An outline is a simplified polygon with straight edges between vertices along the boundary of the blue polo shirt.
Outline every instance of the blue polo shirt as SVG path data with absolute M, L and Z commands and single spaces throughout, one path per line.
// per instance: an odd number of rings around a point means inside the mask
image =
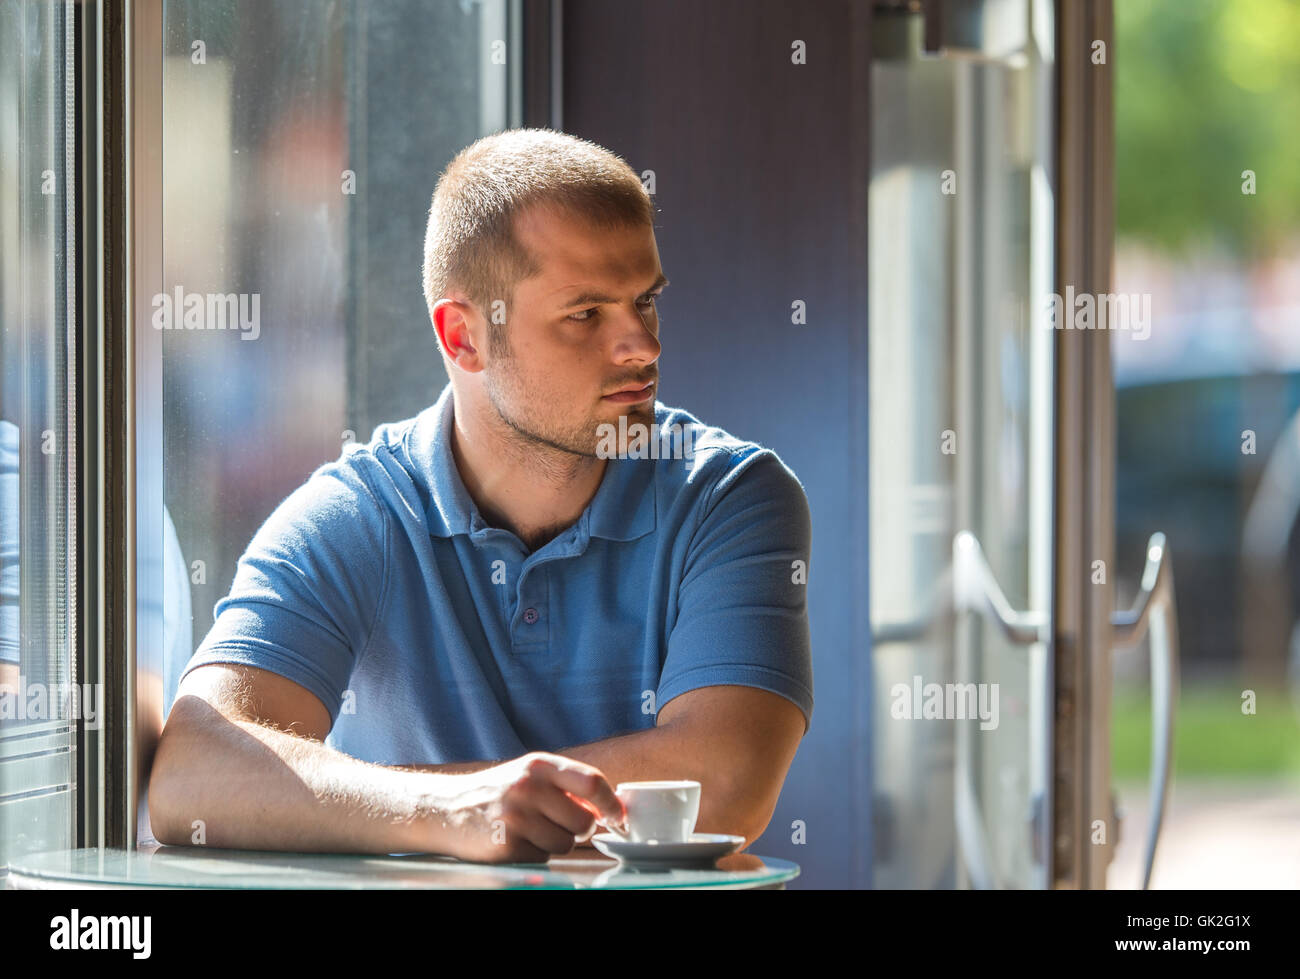
M 435 403 L 414 418 L 377 427 L 368 445 L 348 445 L 339 459 L 321 466 L 269 516 L 240 558 L 230 594 L 216 604 L 214 626 L 188 664 L 237 663 L 269 670 L 315 693 L 332 716 L 328 745 L 362 760 L 395 765 L 510 759 L 535 750 L 552 751 L 655 726 L 655 713 L 679 694 L 701 687 L 731 683 L 773 691 L 798 705 L 809 723 L 814 701 L 805 578 L 812 534 L 807 500 L 799 481 L 774 452 L 701 423 L 685 411 L 654 403 L 659 426 L 692 426 L 693 458 L 610 458 L 596 494 L 575 524 L 532 553 L 513 533 L 486 525 L 463 484 L 449 446 L 454 402 L 450 383 Z

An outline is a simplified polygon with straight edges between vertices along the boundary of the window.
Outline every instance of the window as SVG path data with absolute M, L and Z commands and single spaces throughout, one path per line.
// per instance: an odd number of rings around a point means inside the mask
M 76 717 L 95 724 L 102 699 L 76 685 L 73 552 L 76 527 L 69 490 L 76 448 L 70 411 L 70 342 L 74 334 L 76 266 L 69 245 L 75 238 L 72 4 L 48 3 L 0 4 L 0 302 L 0 540 L 0 715 L 0 877 L 16 854 L 71 846 L 75 835 Z
M 229 590 L 239 555 L 273 507 L 351 440 L 366 442 L 377 423 L 407 418 L 433 402 L 446 380 L 421 290 L 424 229 L 436 177 L 455 152 L 481 135 L 507 127 L 510 66 L 493 53 L 509 51 L 506 2 L 266 2 L 262 0 L 167 0 L 163 8 L 163 288 L 171 311 L 194 295 L 203 297 L 206 330 L 186 328 L 183 316 L 162 324 L 165 547 L 176 529 L 168 580 L 189 583 L 193 622 L 172 606 L 178 629 L 164 643 L 165 705 L 170 706 L 179 672 L 213 623 L 213 606 Z M 205 313 L 228 310 L 223 330 Z

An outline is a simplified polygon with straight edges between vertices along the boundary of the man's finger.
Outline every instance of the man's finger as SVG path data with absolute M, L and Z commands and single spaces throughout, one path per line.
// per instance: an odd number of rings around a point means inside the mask
M 563 790 L 552 784 L 542 784 L 535 798 L 538 810 L 551 822 L 563 828 L 575 836 L 588 831 L 589 825 L 596 817 L 591 808 Z
M 625 823 L 626 815 L 625 807 L 604 775 L 597 768 L 564 758 L 564 763 L 557 763 L 551 774 L 552 783 L 574 797 L 576 801 L 588 800 L 594 807 L 598 817 L 620 826 Z
M 528 809 L 520 812 L 512 822 L 516 834 L 548 854 L 561 854 L 569 852 L 574 845 L 573 834 L 551 820 L 543 813 L 536 809 Z

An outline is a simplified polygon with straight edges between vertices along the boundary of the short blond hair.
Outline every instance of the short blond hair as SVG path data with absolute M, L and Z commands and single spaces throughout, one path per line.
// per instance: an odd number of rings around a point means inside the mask
M 514 237 L 514 218 L 538 203 L 605 229 L 654 223 L 654 206 L 640 179 L 624 160 L 595 143 L 549 129 L 527 128 L 503 131 L 481 138 L 458 153 L 443 171 L 433 195 L 425 239 L 423 285 L 428 310 L 451 289 L 460 290 L 486 317 L 497 298 L 511 303 L 516 282 L 540 272 L 540 263 Z

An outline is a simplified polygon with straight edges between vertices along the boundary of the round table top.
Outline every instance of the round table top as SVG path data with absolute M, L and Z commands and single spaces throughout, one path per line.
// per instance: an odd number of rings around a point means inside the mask
M 20 855 L 11 859 L 8 888 L 58 888 L 344 889 L 424 888 L 429 889 L 618 889 L 747 888 L 779 886 L 799 875 L 797 863 L 741 853 L 720 858 L 713 869 L 632 869 L 595 851 L 583 849 L 537 864 L 478 864 L 430 854 L 383 855 L 296 853 L 163 846 L 132 850 L 92 848 Z

